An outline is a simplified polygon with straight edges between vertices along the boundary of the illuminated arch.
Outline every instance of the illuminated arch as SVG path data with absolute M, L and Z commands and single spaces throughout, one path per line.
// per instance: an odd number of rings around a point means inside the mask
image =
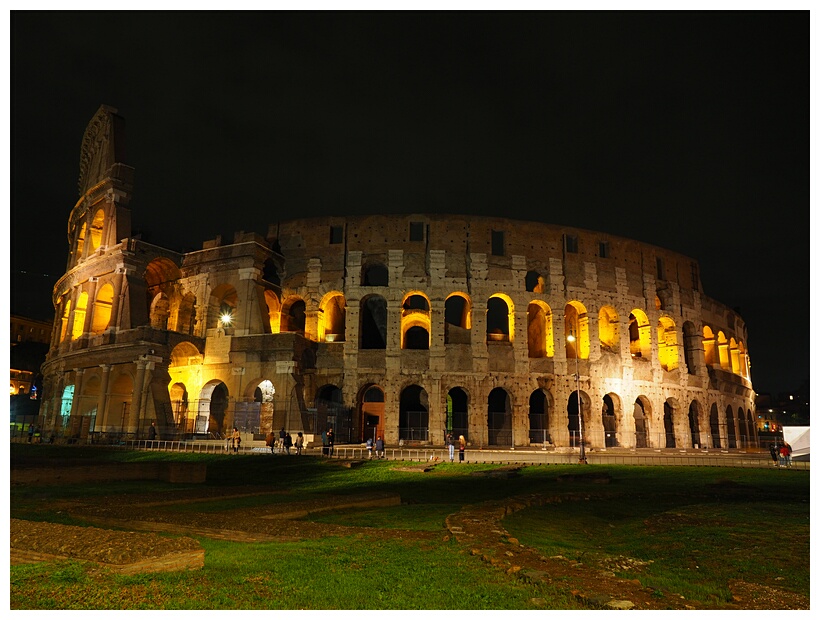
M 651 337 L 649 321 L 644 311 L 636 308 L 632 310 L 629 316 L 629 329 L 630 353 L 633 358 L 640 358 L 649 360 L 651 355 Z
M 346 304 L 344 295 L 340 292 L 334 291 L 325 295 L 320 304 L 320 317 L 317 336 L 319 341 L 338 342 L 345 340 L 345 327 L 346 313 L 345 308 Z
M 72 340 L 75 340 L 82 336 L 83 333 L 88 301 L 88 294 L 84 290 L 79 296 L 77 305 L 74 311 L 74 319 L 71 336 Z
M 76 252 L 75 257 L 77 260 L 81 259 L 83 255 L 83 251 L 85 247 L 85 241 L 87 224 L 84 221 L 77 236 Z
M 90 234 L 91 250 L 95 251 L 100 247 L 102 239 L 105 220 L 105 213 L 102 207 L 95 212 L 90 228 Z
M 304 334 L 306 319 L 306 303 L 301 297 L 295 296 L 290 296 L 282 303 L 280 329 L 283 332 L 292 332 Z
M 669 316 L 660 316 L 657 329 L 658 337 L 658 356 L 661 367 L 666 371 L 672 371 L 678 368 L 679 364 L 679 357 L 676 327 L 674 322 Z
M 723 370 L 731 370 L 731 366 L 729 348 L 729 343 L 725 335 L 722 331 L 719 331 L 717 335 L 717 344 L 719 356 L 720 366 Z
M 619 348 L 619 320 L 617 311 L 612 306 L 604 305 L 599 311 L 599 321 L 598 325 L 599 333 L 599 338 L 601 349 L 613 352 L 618 352 Z
M 566 340 L 565 346 L 567 359 L 588 359 L 590 352 L 589 325 L 589 320 L 585 306 L 580 301 L 571 301 L 566 304 L 564 311 L 564 319 L 565 333 L 567 336 L 572 335 L 575 339 L 575 341 Z
M 528 305 L 527 320 L 527 332 L 528 354 L 530 358 L 554 357 L 554 349 L 552 314 L 549 305 L 544 302 L 538 300 L 534 300 Z
M 112 284 L 108 283 L 99 289 L 94 306 L 91 328 L 91 333 L 98 334 L 103 333 L 110 323 L 114 297 L 114 290 Z
M 61 329 L 59 341 L 62 342 L 69 336 L 68 327 L 70 317 L 71 305 L 71 300 L 64 296 L 63 298 L 64 308 L 63 313 L 61 319 Z
M 275 334 L 280 333 L 281 323 L 281 305 L 278 296 L 271 290 L 264 290 L 264 297 L 268 313 L 268 319 L 270 327 L 270 333 Z
M 401 326 L 401 349 L 429 349 L 430 341 L 431 315 L 429 298 L 423 293 L 418 291 L 413 291 L 405 295 L 402 303 Z
M 716 348 L 716 343 L 715 336 L 710 326 L 704 324 L 703 331 L 703 337 L 704 359 L 706 365 L 713 365 L 717 363 Z
M 740 353 L 738 345 L 734 338 L 731 338 L 729 345 L 729 358 L 731 371 L 735 374 L 741 375 L 741 370 Z

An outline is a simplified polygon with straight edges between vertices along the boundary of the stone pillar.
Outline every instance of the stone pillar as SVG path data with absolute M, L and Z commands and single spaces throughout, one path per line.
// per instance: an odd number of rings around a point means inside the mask
M 97 427 L 101 430 L 106 430 L 106 425 L 108 421 L 108 399 L 109 401 L 108 388 L 110 376 L 111 365 L 107 364 L 99 364 L 102 371 L 100 390 L 97 407 L 98 414 L 97 416 L 98 422 Z

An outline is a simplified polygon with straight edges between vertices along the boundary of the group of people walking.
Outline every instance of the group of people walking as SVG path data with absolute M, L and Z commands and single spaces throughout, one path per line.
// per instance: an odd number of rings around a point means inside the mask
M 278 440 L 272 430 L 266 435 L 266 446 L 270 447 L 272 455 L 277 452 L 289 455 L 291 454 L 291 448 L 294 448 L 296 455 L 301 455 L 304 447 L 304 434 L 300 431 L 298 432 L 295 441 L 289 432 L 283 428 L 279 431 Z

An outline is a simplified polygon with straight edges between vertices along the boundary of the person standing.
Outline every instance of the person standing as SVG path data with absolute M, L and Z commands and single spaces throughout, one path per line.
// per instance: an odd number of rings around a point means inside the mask
M 29 424 L 28 431 L 28 443 L 32 443 L 34 432 L 34 428 L 33 424 Z
M 238 450 L 241 444 L 241 437 L 237 427 L 233 427 L 232 441 L 233 449 L 234 453 L 238 453 Z
M 372 460 L 373 442 L 373 438 L 369 437 L 366 442 L 366 446 L 368 453 L 368 460 Z
M 772 442 L 770 445 L 770 453 L 774 466 L 777 467 L 779 466 L 778 462 L 779 458 L 779 450 L 776 442 Z
M 271 454 L 275 454 L 276 436 L 272 430 L 267 433 L 266 438 L 266 445 L 271 449 Z
M 290 455 L 290 447 L 291 449 L 293 443 L 292 438 L 292 437 L 288 431 L 285 436 L 283 441 L 286 454 Z
M 284 453 L 284 441 L 286 433 L 286 432 L 283 426 L 279 432 L 279 439 L 278 443 L 280 451 L 280 452 Z
M 331 457 L 333 456 L 334 442 L 334 435 L 332 427 L 327 430 L 327 436 L 328 456 Z
M 152 422 L 150 427 L 149 428 L 148 437 L 150 441 L 155 441 L 157 438 L 157 431 L 156 427 L 155 422 Z
M 449 456 L 449 461 L 452 462 L 454 461 L 454 451 L 455 443 L 454 438 L 451 432 L 448 432 L 446 436 L 446 443 L 448 448 Z
M 299 431 L 295 442 L 296 454 L 301 456 L 304 443 L 304 439 L 303 432 Z
M 792 450 L 790 444 L 784 442 L 780 449 L 780 452 L 783 464 L 787 467 L 791 467 L 791 456 Z
M 459 462 L 464 462 L 465 453 L 466 445 L 466 441 L 463 435 L 459 435 Z
M 378 436 L 375 444 L 376 454 L 378 459 L 384 458 L 385 454 L 385 446 L 384 441 L 381 436 Z

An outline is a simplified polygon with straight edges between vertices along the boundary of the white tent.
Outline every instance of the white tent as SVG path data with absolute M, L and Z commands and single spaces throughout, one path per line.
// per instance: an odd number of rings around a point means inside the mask
M 791 427 L 783 426 L 783 433 L 784 441 L 790 444 L 792 451 L 792 459 L 809 460 L 810 449 L 809 432 L 811 427 L 805 426 L 793 426 Z

